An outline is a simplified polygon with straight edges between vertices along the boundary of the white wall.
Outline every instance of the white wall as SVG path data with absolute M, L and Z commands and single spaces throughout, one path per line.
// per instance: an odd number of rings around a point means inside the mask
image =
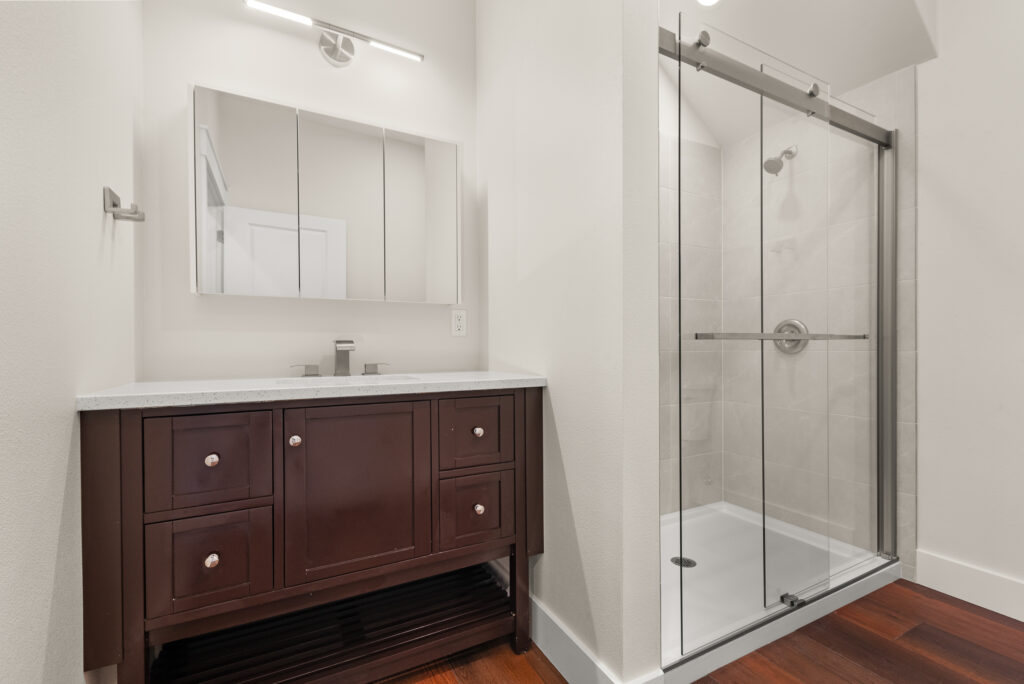
M 657 3 L 614 0 L 560 2 L 483 0 L 478 5 L 478 119 L 482 184 L 487 196 L 489 299 L 488 352 L 492 368 L 528 370 L 546 374 L 550 383 L 545 395 L 545 553 L 534 562 L 534 596 L 611 672 L 628 679 L 658 668 L 658 583 L 657 302 L 658 298 L 657 145 Z
M 1024 180 L 1019 150 L 1024 149 L 1024 94 L 1018 86 L 1024 78 L 1024 49 L 1018 33 L 1024 22 L 1024 4 L 1013 0 L 989 0 L 967 3 L 942 0 L 938 12 L 939 58 L 918 68 L 919 127 L 919 501 L 918 578 L 922 583 L 1023 620 L 1024 614 L 1024 507 L 1021 503 L 1024 466 L 1020 425 L 1024 409 L 1024 356 L 1019 352 L 1024 333 L 1021 298 L 1024 291 L 1024 234 L 1020 218 L 1020 188 Z
M 279 5 L 405 45 L 427 55 L 424 63 L 416 63 L 358 44 L 356 61 L 346 69 L 331 68 L 316 52 L 317 32 L 247 9 L 238 0 L 150 0 L 143 7 L 144 65 L 146 80 L 140 150 L 144 160 L 142 200 L 150 218 L 138 244 L 137 339 L 139 380 L 181 378 L 286 375 L 290 364 L 319 361 L 323 373 L 333 372 L 332 339 L 351 335 L 357 343 L 351 366 L 358 372 L 363 362 L 389 361 L 389 372 L 478 368 L 481 363 L 481 339 L 486 315 L 480 295 L 479 258 L 480 242 L 476 226 L 474 3 L 470 0 L 408 0 L 333 2 L 326 0 L 279 0 Z M 189 84 L 198 84 L 345 118 L 461 143 L 463 159 L 463 293 L 470 323 L 468 336 L 451 338 L 449 307 L 440 305 L 321 301 L 190 295 L 189 225 Z
M 76 393 L 130 381 L 133 376 L 133 237 L 147 226 L 112 221 L 102 212 L 102 186 L 111 185 L 127 202 L 133 199 L 132 133 L 138 103 L 140 9 L 134 2 L 0 2 L 0 229 L 0 463 L 0 663 L 1 679 L 12 682 L 73 682 L 82 680 L 80 485 L 78 424 L 73 404 Z
M 303 214 L 344 220 L 347 244 L 346 272 L 347 296 L 356 299 L 383 299 L 385 293 L 384 258 L 384 171 L 382 130 L 350 126 L 334 120 L 303 112 L 299 116 L 299 175 L 302 180 L 299 190 L 299 205 Z

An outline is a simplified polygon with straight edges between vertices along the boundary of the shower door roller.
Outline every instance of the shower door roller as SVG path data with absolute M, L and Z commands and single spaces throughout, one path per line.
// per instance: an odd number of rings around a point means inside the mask
M 809 332 L 807 326 L 802 322 L 796 319 L 788 319 L 779 323 L 775 328 L 773 332 L 777 334 L 796 335 L 808 335 Z M 803 350 L 807 345 L 809 340 L 806 338 L 801 339 L 775 339 L 774 344 L 779 351 L 786 354 L 796 354 Z

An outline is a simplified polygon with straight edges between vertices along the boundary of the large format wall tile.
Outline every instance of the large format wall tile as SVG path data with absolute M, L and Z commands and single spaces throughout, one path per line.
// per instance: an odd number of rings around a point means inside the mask
M 660 390 L 661 420 L 660 443 L 662 466 L 661 511 L 668 514 L 684 508 L 722 500 L 722 460 L 723 418 L 722 395 L 722 342 L 695 340 L 695 333 L 722 330 L 722 239 L 721 152 L 718 148 L 662 135 L 661 144 L 662 173 L 659 264 L 660 324 Z M 683 485 L 680 491 L 680 468 Z

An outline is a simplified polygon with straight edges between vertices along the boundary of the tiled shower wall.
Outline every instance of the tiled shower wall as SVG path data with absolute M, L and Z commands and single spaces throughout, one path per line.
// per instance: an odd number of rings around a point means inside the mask
M 663 514 L 688 508 L 722 500 L 722 357 L 721 344 L 679 339 L 679 317 L 682 311 L 684 330 L 719 331 L 722 323 L 721 150 L 716 147 L 674 136 L 670 130 L 661 133 L 660 321 L 660 401 L 661 509 Z M 685 475 L 680 493 L 679 467 Z M 680 363 L 683 369 L 683 381 L 679 382 Z
M 781 320 L 799 319 L 813 332 L 874 335 L 873 245 L 875 218 L 874 146 L 832 130 L 824 123 L 770 104 L 766 105 L 763 156 L 771 156 L 791 147 L 796 153 L 776 176 L 761 172 L 761 136 L 756 134 L 725 148 L 725 319 L 730 330 L 761 331 L 763 294 L 763 330 L 770 332 Z M 764 509 L 769 516 L 867 549 L 874 546 L 872 431 L 874 383 L 870 340 L 813 341 L 797 355 L 784 354 L 770 344 L 725 341 L 725 500 L 758 512 L 762 509 L 762 471 Z M 762 383 L 764 428 L 762 444 Z

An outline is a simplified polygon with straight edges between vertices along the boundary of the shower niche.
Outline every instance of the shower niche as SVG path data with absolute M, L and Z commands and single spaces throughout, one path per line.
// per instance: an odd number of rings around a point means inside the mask
M 195 86 L 194 91 L 194 169 L 196 289 L 198 293 L 450 304 L 459 302 L 459 161 L 455 144 Z
M 661 110 L 660 184 L 662 660 L 666 667 L 690 660 L 895 562 L 894 265 L 895 133 L 872 115 L 837 99 L 826 81 L 787 66 L 717 29 L 677 16 L 671 30 L 662 28 L 659 70 Z

